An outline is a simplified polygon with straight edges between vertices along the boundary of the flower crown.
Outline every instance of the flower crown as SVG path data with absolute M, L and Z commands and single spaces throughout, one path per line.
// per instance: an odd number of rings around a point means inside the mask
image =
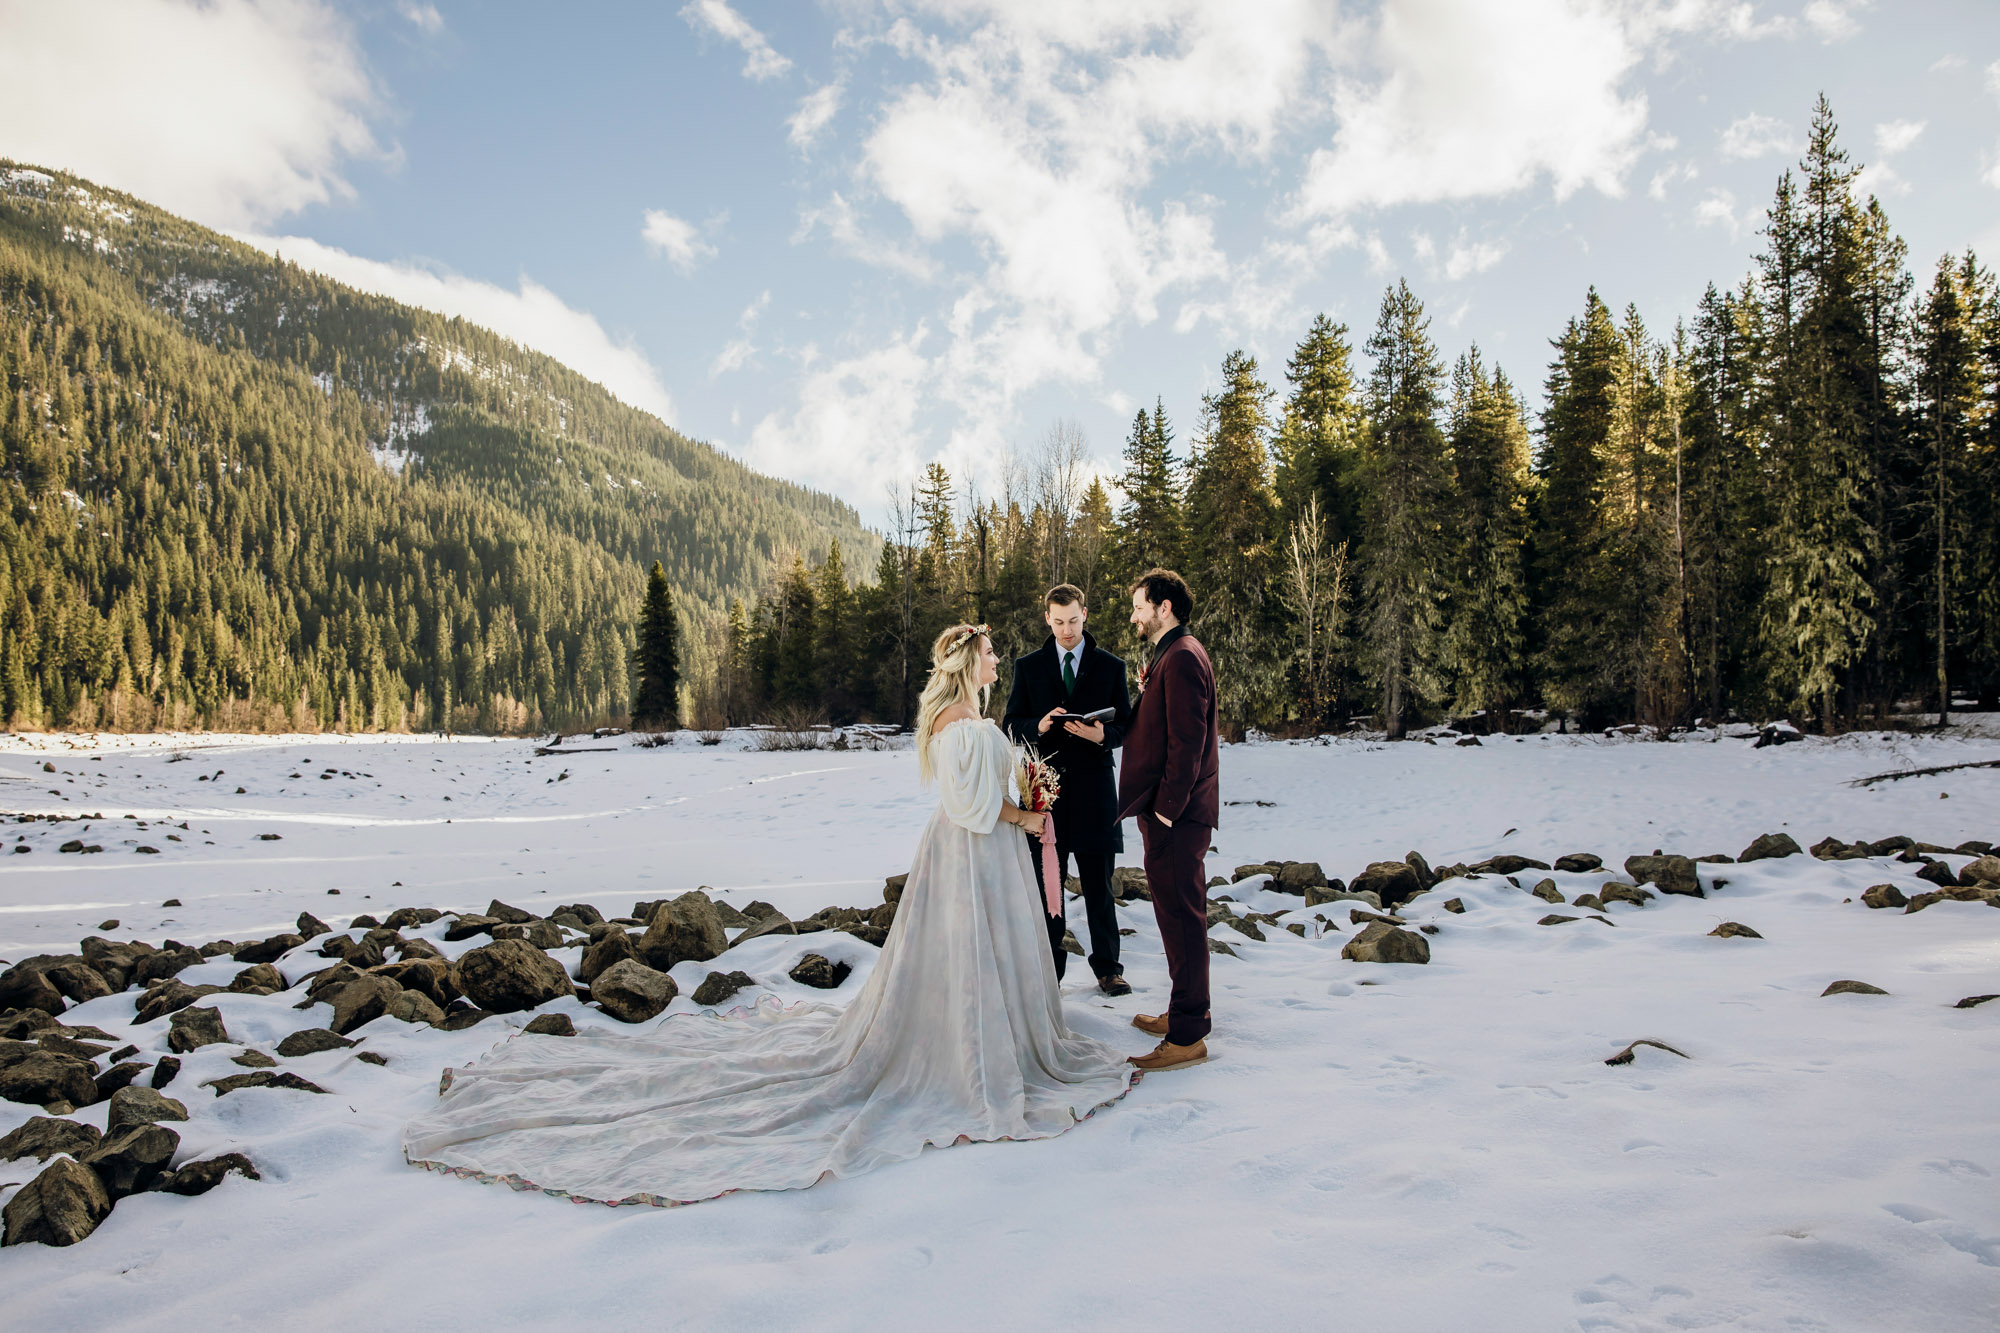
M 963 626 L 952 638 L 946 649 L 947 654 L 955 652 L 973 638 L 990 634 L 989 626 L 984 623 L 975 625 Z

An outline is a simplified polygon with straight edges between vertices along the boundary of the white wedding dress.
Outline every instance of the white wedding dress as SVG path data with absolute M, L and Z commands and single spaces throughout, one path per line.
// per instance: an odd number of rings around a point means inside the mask
M 942 801 L 918 842 L 895 921 L 872 975 L 844 1011 L 823 1005 L 767 1006 L 722 1016 L 671 1015 L 646 1032 L 585 1028 L 571 1038 L 517 1037 L 455 1074 L 432 1109 L 406 1126 L 404 1154 L 415 1165 L 580 1199 L 660 1205 L 701 1200 L 739 1189 L 788 1190 L 917 1156 L 928 1145 L 1054 1136 L 1124 1094 L 1135 1075 L 1119 1051 L 1066 1028 L 1026 841 L 1011 827 L 995 828 L 1016 764 L 1012 745 L 991 721 L 969 720 L 948 725 L 933 740 Z

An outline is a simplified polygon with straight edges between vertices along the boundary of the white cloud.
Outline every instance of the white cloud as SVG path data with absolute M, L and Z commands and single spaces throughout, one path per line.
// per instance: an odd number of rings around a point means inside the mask
M 1740 236 L 1747 224 L 1736 215 L 1736 200 L 1732 191 L 1721 187 L 1712 187 L 1705 198 L 1696 205 L 1694 214 L 1697 226 L 1715 226 L 1725 229 L 1733 241 Z
M 844 83 L 837 81 L 813 90 L 802 99 L 794 113 L 787 121 L 789 142 L 802 151 L 808 149 L 839 111 L 844 93 Z
M 1962 55 L 1955 53 L 1948 53 L 1934 62 L 1929 68 L 1931 72 L 1943 72 L 1963 68 L 1967 62 Z
M 0 0 L 0 151 L 21 161 L 69 170 L 213 226 L 256 226 L 302 208 L 353 194 L 341 171 L 349 160 L 388 157 L 369 124 L 380 100 L 349 25 L 319 0 L 220 0 L 200 6 L 168 0 Z
M 693 224 L 661 210 L 647 210 L 644 214 L 644 224 L 640 235 L 649 247 L 665 255 L 672 264 L 684 272 L 689 272 L 702 261 L 717 254 L 715 247 L 704 239 Z
M 1886 156 L 1899 154 L 1914 144 L 1926 127 L 1926 121 L 1896 120 L 1875 125 L 1874 137 L 1877 153 Z
M 1372 232 L 1367 235 L 1362 244 L 1365 252 L 1369 256 L 1370 272 L 1378 275 L 1384 275 L 1393 271 L 1395 267 L 1394 261 L 1378 234 Z
M 1622 178 L 1642 149 L 1648 108 L 1644 95 L 1620 90 L 1656 29 L 1603 6 L 1580 7 L 1565 0 L 1520 0 L 1504 7 L 1477 0 L 1385 0 L 1367 46 L 1379 78 L 1343 78 L 1332 96 L 1338 122 L 1331 147 L 1314 151 L 1295 207 L 1298 216 L 1332 215 L 1358 209 L 1509 194 L 1546 176 L 1559 200 L 1588 185 L 1613 196 L 1623 192 Z
M 792 237 L 794 243 L 802 242 L 821 227 L 850 256 L 870 265 L 892 271 L 919 281 L 928 280 L 935 275 L 937 266 L 930 258 L 912 249 L 900 246 L 865 231 L 854 206 L 836 190 L 822 207 L 802 211 L 799 228 Z
M 1996 61 L 1988 66 L 1985 72 L 1985 84 L 1987 91 L 2000 99 L 2000 61 Z
M 875 350 L 813 370 L 811 356 L 801 357 L 807 367 L 796 408 L 788 415 L 769 413 L 754 426 L 743 456 L 753 467 L 853 497 L 879 497 L 883 486 L 911 476 L 930 454 L 916 418 L 929 390 L 936 371 L 921 349 L 927 331 L 923 325 Z
M 1649 184 L 1647 192 L 1652 199 L 1660 202 L 1665 199 L 1668 187 L 1678 181 L 1693 181 L 1699 177 L 1698 169 L 1692 162 L 1682 163 L 1671 163 L 1656 172 Z
M 432 3 L 413 3 L 406 0 L 398 7 L 401 15 L 426 35 L 434 35 L 442 31 L 445 25 L 444 17 Z
M 1462 228 L 1459 234 L 1450 244 L 1440 260 L 1440 248 L 1427 233 L 1420 231 L 1412 233 L 1412 252 L 1431 277 L 1455 282 L 1489 269 L 1505 255 L 1510 246 L 1504 241 L 1473 241 Z
M 652 363 L 634 343 L 612 339 L 591 314 L 570 307 L 551 291 L 523 275 L 516 291 L 437 267 L 372 260 L 302 237 L 239 234 L 237 238 L 340 282 L 448 316 L 458 316 L 554 358 L 605 387 L 628 404 L 650 412 L 670 424 L 674 419 L 672 401 Z
M 1787 154 L 1798 151 L 1800 146 L 1789 126 L 1778 119 L 1756 113 L 1750 113 L 1735 119 L 1720 135 L 1720 152 L 1725 159 L 1747 160 L 1774 153 Z
M 724 0 L 692 0 L 678 12 L 681 18 L 698 31 L 705 31 L 739 46 L 746 54 L 743 77 L 759 81 L 781 76 L 791 69 L 792 61 L 773 49 L 766 38 Z
M 710 377 L 715 378 L 743 367 L 757 351 L 751 338 L 758 318 L 771 302 L 771 291 L 765 290 L 758 298 L 747 306 L 739 318 L 737 326 L 739 336 L 727 343 L 711 366 Z
M 1867 7 L 1866 0 L 1812 0 L 1802 8 L 1801 16 L 1809 27 L 1825 42 L 1829 43 L 1846 39 L 1859 31 L 1859 24 L 1852 15 L 1851 10 Z

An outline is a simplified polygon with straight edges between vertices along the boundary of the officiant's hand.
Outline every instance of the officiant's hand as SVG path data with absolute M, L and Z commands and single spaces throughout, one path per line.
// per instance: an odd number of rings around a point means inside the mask
M 1072 721 L 1064 724 L 1069 733 L 1100 745 L 1104 744 L 1105 736 L 1104 726 L 1102 722 L 1081 723 Z
M 1058 705 L 1041 718 L 1037 725 L 1038 734 L 1047 734 L 1053 724 L 1053 718 L 1066 711 L 1063 706 Z

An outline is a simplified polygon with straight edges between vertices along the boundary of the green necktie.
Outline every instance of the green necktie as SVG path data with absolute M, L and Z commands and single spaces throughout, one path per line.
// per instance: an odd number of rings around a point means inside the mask
M 1063 661 L 1063 676 L 1066 695 L 1073 694 L 1075 679 L 1073 664 L 1073 656 L 1065 653 Z

